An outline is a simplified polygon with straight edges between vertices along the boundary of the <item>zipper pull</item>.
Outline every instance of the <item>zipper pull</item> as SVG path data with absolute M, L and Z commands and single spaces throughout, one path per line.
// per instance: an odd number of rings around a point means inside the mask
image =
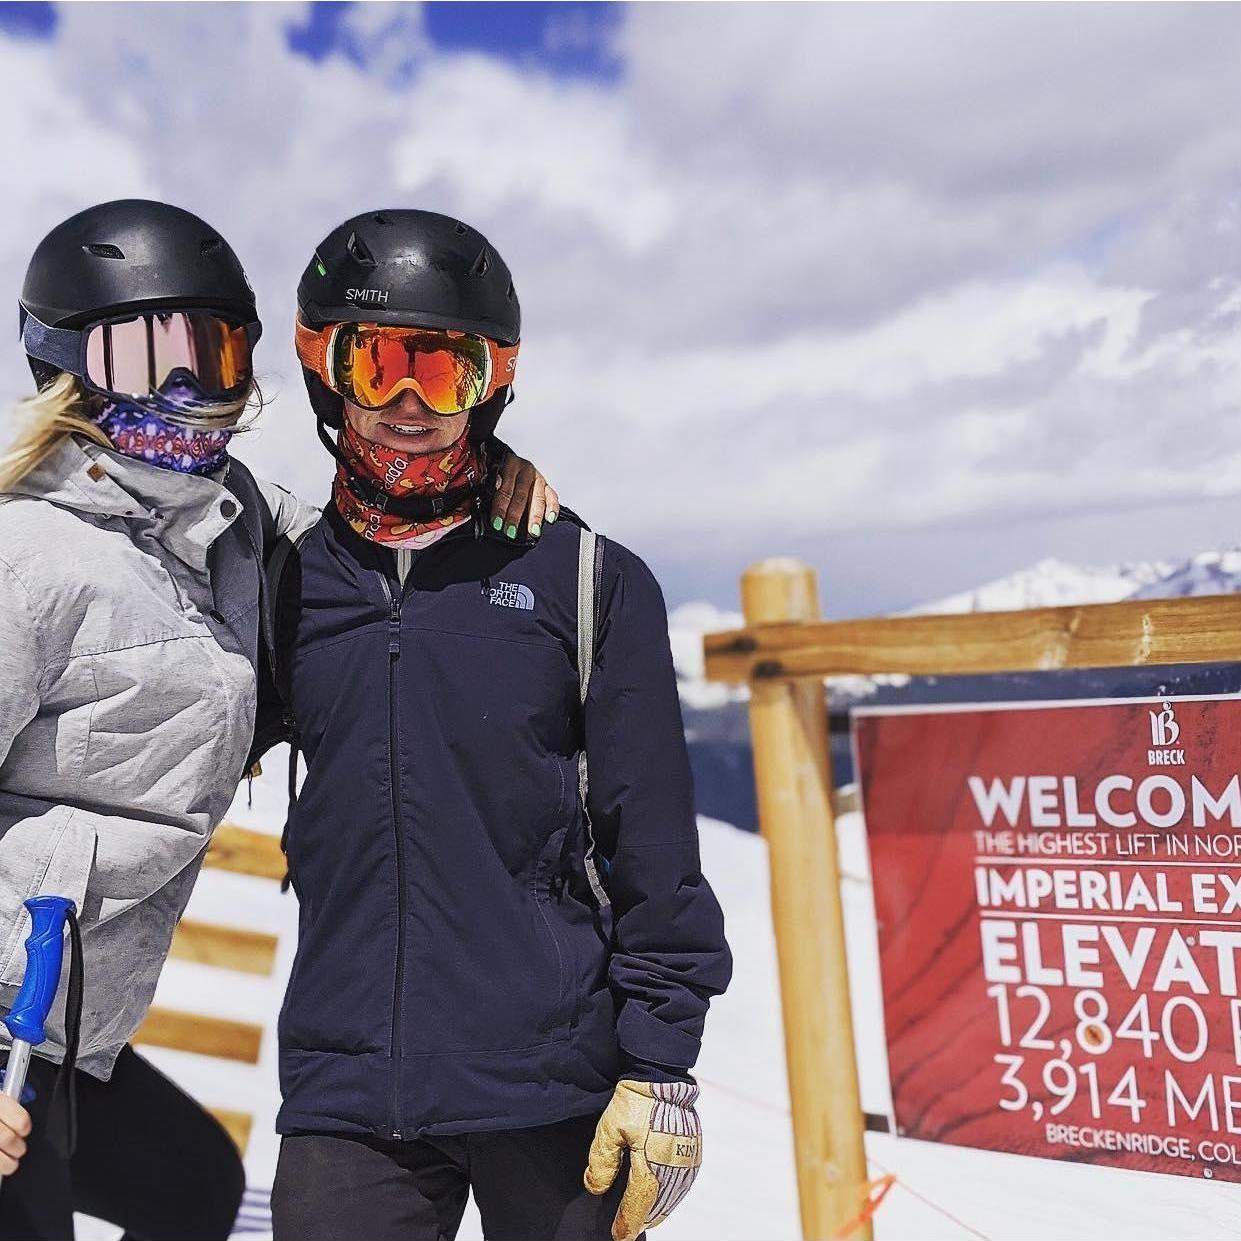
M 395 657 L 400 654 L 400 615 L 399 606 L 394 599 L 391 608 L 389 622 L 389 655 Z

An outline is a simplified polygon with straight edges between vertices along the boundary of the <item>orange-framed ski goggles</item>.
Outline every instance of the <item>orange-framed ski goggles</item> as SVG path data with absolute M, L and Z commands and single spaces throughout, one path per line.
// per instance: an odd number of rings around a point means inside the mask
M 299 318 L 296 324 L 296 351 L 303 366 L 320 378 L 332 391 L 361 407 L 374 410 L 392 404 L 404 390 L 413 390 L 433 413 L 446 416 L 460 414 L 482 403 L 513 381 L 519 345 L 506 346 L 488 338 L 458 331 L 371 323 L 336 322 L 316 331 Z

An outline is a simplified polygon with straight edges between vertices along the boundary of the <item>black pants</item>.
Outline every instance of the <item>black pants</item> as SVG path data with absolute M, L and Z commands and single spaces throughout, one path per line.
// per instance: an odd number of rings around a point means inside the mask
M 27 1105 L 34 1125 L 27 1152 L 17 1171 L 0 1185 L 0 1241 L 67 1241 L 72 1238 L 75 1209 L 125 1228 L 125 1241 L 223 1241 L 228 1237 L 244 1192 L 245 1178 L 238 1152 L 223 1128 L 198 1104 L 127 1046 L 120 1054 L 110 1081 L 104 1082 L 77 1071 L 78 1137 L 74 1156 L 64 1161 L 39 1134 L 57 1066 L 33 1056 L 28 1077 L 37 1097 Z
M 487 1241 L 610 1241 L 610 1229 L 629 1173 L 626 1155 L 616 1182 L 606 1194 L 596 1198 L 583 1187 L 582 1178 L 598 1118 L 597 1114 L 538 1127 L 397 1142 L 330 1134 L 286 1136 L 282 1141 L 272 1198 L 275 1241 L 453 1241 L 472 1189 Z

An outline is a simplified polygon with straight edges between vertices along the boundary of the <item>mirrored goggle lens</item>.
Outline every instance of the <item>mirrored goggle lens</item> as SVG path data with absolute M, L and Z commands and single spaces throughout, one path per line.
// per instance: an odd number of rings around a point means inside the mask
M 194 376 L 205 395 L 213 397 L 235 396 L 250 381 L 252 374 L 250 341 L 245 328 L 205 312 L 189 311 L 142 315 L 126 321 L 95 325 L 87 336 L 86 378 L 98 389 L 123 396 L 145 396 L 157 390 L 174 371 L 183 370 Z
M 417 329 L 347 326 L 337 334 L 334 349 L 334 377 L 341 393 L 362 407 L 377 409 L 390 403 L 406 388 L 413 388 L 432 411 L 445 416 L 460 413 L 479 403 L 485 395 L 488 376 L 488 348 L 483 338 Z

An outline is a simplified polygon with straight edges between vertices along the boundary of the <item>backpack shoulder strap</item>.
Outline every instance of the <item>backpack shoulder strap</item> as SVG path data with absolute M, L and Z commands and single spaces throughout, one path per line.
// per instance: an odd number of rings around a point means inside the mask
M 260 619 L 262 635 L 270 656 L 274 658 L 274 630 L 272 598 L 267 586 L 264 568 L 268 563 L 278 542 L 288 541 L 277 539 L 274 517 L 251 471 L 238 458 L 230 457 L 227 476 L 224 484 L 241 505 L 243 522 L 255 552 L 260 572 Z
M 271 601 L 270 613 L 271 637 L 269 648 L 271 677 L 282 718 L 284 737 L 289 745 L 287 788 L 288 808 L 281 834 L 281 849 L 287 857 L 293 810 L 298 796 L 297 780 L 300 751 L 300 739 L 293 707 L 291 661 L 287 656 L 287 635 L 282 632 L 281 623 L 282 586 L 290 559 L 299 549 L 311 532 L 312 527 L 305 530 L 294 539 L 282 535 L 277 541 L 266 564 L 265 589 Z M 287 891 L 292 882 L 292 873 L 286 863 L 286 872 L 281 882 L 281 892 Z
M 602 554 L 601 541 L 594 531 L 581 527 L 579 534 L 578 577 L 577 586 L 577 641 L 579 684 L 579 700 L 583 705 L 586 701 L 594 658 L 596 615 L 596 563 Z
M 291 714 L 291 691 L 289 661 L 281 656 L 286 644 L 280 627 L 282 586 L 290 559 L 301 547 L 312 531 L 313 527 L 299 534 L 294 540 L 285 535 L 278 538 L 267 560 L 264 578 L 265 589 L 270 601 L 270 636 L 271 668 L 277 691 Z
M 230 457 L 227 476 L 224 485 L 240 502 L 246 527 L 264 563 L 276 539 L 274 517 L 252 473 L 246 465 L 235 457 Z
M 601 578 L 604 539 L 583 525 L 579 531 L 578 577 L 577 586 L 577 643 L 580 704 L 585 706 L 595 655 L 598 612 L 598 596 Z M 584 866 L 593 893 L 601 908 L 609 905 L 610 899 L 600 877 L 596 854 L 596 845 L 586 807 L 589 787 L 587 756 L 584 746 L 578 754 L 579 795 L 584 814 L 587 843 Z

